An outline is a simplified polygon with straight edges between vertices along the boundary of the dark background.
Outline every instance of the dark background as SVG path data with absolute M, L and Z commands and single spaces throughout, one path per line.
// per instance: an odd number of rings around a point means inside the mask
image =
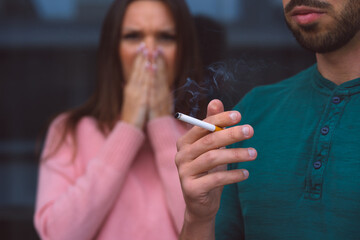
M 37 173 L 39 154 L 48 123 L 54 115 L 84 102 L 93 90 L 95 79 L 95 57 L 101 23 L 111 0 L 0 0 L 0 239 L 38 239 L 32 222 L 36 192 Z M 315 59 L 313 54 L 304 50 L 299 47 L 284 24 L 281 1 L 265 0 L 250 1 L 240 0 L 187 1 L 196 18 L 205 66 L 221 66 L 231 74 L 231 79 L 224 83 L 219 91 L 211 93 L 213 97 L 218 97 L 224 100 L 227 109 L 231 108 L 243 95 L 255 86 L 280 81 L 313 64 Z

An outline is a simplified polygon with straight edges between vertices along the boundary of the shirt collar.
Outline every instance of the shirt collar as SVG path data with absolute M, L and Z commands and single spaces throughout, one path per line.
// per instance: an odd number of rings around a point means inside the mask
M 352 95 L 358 93 L 360 93 L 360 78 L 357 78 L 346 82 L 340 85 L 337 85 L 331 81 L 323 77 L 319 71 L 318 72 L 317 64 L 314 64 L 311 68 L 312 73 L 313 71 L 313 76 L 315 87 L 322 91 L 322 92 L 331 93 L 335 92 L 341 93 L 345 95 Z

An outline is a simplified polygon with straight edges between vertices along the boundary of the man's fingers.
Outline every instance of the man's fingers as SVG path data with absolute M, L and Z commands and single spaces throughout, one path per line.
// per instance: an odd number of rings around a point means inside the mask
M 235 111 L 230 111 L 228 112 L 222 112 L 218 114 L 207 117 L 204 121 L 207 122 L 214 124 L 220 127 L 225 127 L 232 126 L 240 122 L 241 118 L 241 114 L 239 112 Z M 182 148 L 184 145 L 193 143 L 199 139 L 207 135 L 210 135 L 209 131 L 200 127 L 195 126 L 190 130 L 181 138 L 179 140 L 177 143 L 178 150 Z M 218 131 L 221 132 L 223 131 Z
M 243 169 L 234 169 L 236 170 L 223 171 L 211 173 L 202 177 L 198 179 L 198 184 L 200 184 L 205 192 L 209 192 L 215 188 L 239 182 L 246 180 L 249 176 L 249 172 L 247 170 Z
M 180 169 L 178 171 L 186 171 L 186 175 L 193 176 L 201 175 L 210 171 L 220 166 L 227 164 L 235 163 L 239 162 L 252 161 L 256 159 L 257 153 L 255 149 L 251 148 L 236 148 L 232 149 L 220 149 L 209 151 L 203 154 L 193 161 L 183 165 L 184 170 Z
M 182 145 L 191 143 L 195 141 L 201 137 L 209 133 L 209 131 L 205 129 L 203 129 L 199 127 L 195 127 L 191 130 L 180 139 L 177 143 L 178 150 L 180 149 Z M 215 99 L 209 102 L 207 109 L 207 117 L 209 117 L 213 115 L 218 114 L 224 111 L 224 107 L 222 102 L 219 99 Z
M 241 141 L 243 141 L 252 137 L 254 133 L 253 128 L 249 125 L 244 125 L 240 126 L 236 126 L 212 133 L 205 136 L 196 141 L 192 146 L 192 151 L 198 156 L 206 152 L 214 149 L 218 149 L 232 144 Z
M 221 148 L 231 144 L 251 138 L 253 136 L 254 132 L 253 128 L 249 125 L 245 125 L 241 126 L 237 126 L 229 128 L 209 134 L 208 134 L 191 144 L 187 144 L 183 145 L 185 151 L 179 151 L 176 158 L 182 159 L 179 161 L 191 161 L 197 158 L 204 153 L 208 151 Z M 188 132 L 190 133 L 191 131 L 195 132 L 194 128 Z M 200 132 L 196 132 L 198 134 Z
M 223 104 L 220 100 L 216 99 L 213 100 L 209 102 L 211 103 L 208 104 L 207 111 L 207 117 L 223 112 L 224 112 L 224 108 Z
M 186 190 L 185 194 L 191 198 L 196 198 L 217 188 L 227 185 L 239 182 L 246 180 L 249 176 L 249 172 L 244 169 L 233 169 L 235 170 L 224 171 L 220 171 L 212 173 L 205 175 L 200 178 L 196 179 L 186 179 L 182 181 L 183 188 Z

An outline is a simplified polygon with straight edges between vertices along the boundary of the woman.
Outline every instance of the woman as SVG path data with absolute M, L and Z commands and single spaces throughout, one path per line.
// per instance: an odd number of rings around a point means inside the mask
M 35 215 L 35 226 L 42 239 L 177 239 L 182 223 L 185 206 L 181 191 L 174 159 L 176 151 L 175 141 L 186 131 L 186 127 L 172 117 L 174 111 L 190 112 L 190 105 L 185 103 L 188 96 L 182 87 L 188 78 L 199 81 L 201 77 L 200 63 L 193 24 L 188 10 L 183 0 L 116 0 L 112 5 L 103 26 L 98 55 L 98 85 L 94 94 L 87 103 L 76 109 L 60 115 L 50 126 L 41 161 Z

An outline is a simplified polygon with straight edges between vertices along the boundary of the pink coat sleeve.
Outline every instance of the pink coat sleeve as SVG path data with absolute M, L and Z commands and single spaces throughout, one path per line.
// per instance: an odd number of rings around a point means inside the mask
M 84 148 L 92 148 L 99 149 L 93 157 L 84 161 L 81 151 L 74 160 L 72 157 L 74 147 L 69 138 L 56 153 L 41 161 L 39 172 L 38 186 L 34 222 L 37 230 L 42 239 L 90 239 L 94 238 L 112 207 L 121 189 L 122 183 L 131 164 L 144 139 L 144 134 L 135 128 L 124 123 L 118 123 L 106 140 L 97 129 L 95 121 L 88 118 L 79 123 L 77 138 L 78 149 Z M 61 117 L 53 122 L 49 129 L 43 152 L 43 156 L 47 155 L 53 144 L 59 138 L 61 131 Z M 81 161 L 86 162 L 83 171 L 79 171 L 77 165 Z M 95 146 L 96 143 L 102 143 L 102 146 Z
M 172 117 L 169 116 L 156 119 L 148 123 L 148 134 L 155 153 L 157 167 L 159 172 L 166 196 L 168 210 L 173 220 L 174 225 L 178 233 L 180 233 L 183 223 L 185 204 L 183 197 L 179 178 L 177 168 L 175 162 L 175 156 L 177 151 L 176 146 L 176 142 L 185 132 L 187 130 Z

